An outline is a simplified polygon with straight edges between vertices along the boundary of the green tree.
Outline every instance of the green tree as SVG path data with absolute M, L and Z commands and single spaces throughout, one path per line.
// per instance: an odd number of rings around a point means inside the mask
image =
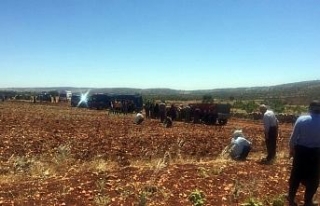
M 270 106 L 273 111 L 277 113 L 283 113 L 285 110 L 285 104 L 279 99 L 275 99 L 267 101 L 266 100 L 266 104 Z
M 256 103 L 254 103 L 256 102 L 252 100 L 250 101 L 245 104 L 243 109 L 248 113 L 250 113 L 257 109 L 259 105 Z
M 203 95 L 202 102 L 203 103 L 213 103 L 214 101 L 213 97 L 210 95 Z

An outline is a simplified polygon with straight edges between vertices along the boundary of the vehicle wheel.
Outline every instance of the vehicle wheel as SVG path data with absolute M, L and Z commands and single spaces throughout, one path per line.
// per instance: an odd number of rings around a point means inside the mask
M 219 124 L 220 125 L 225 125 L 227 123 L 227 119 L 220 119 L 218 120 Z

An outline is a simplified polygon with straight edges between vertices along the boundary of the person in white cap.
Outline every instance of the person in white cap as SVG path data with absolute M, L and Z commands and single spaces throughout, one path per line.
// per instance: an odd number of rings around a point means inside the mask
M 142 113 L 143 112 L 138 112 L 135 117 L 134 122 L 134 123 L 138 125 L 140 124 L 144 121 L 144 117 Z
M 235 160 L 245 160 L 250 152 L 252 147 L 252 143 L 248 140 L 247 140 L 242 131 L 243 130 L 235 130 L 232 136 L 231 142 L 229 146 L 228 145 L 230 157 Z

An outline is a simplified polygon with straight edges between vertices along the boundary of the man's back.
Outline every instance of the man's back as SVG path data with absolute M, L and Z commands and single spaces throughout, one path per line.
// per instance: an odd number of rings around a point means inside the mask
M 268 110 L 264 113 L 263 118 L 263 120 L 266 131 L 267 130 L 271 127 L 277 126 L 278 124 L 278 122 L 276 121 L 278 121 L 273 111 L 272 110 Z
M 232 144 L 231 151 L 231 156 L 235 158 L 238 158 L 242 152 L 245 146 L 246 147 L 250 147 L 251 143 L 246 139 L 243 137 L 237 137 L 236 139 L 232 139 L 231 144 Z
M 320 114 L 313 114 L 309 115 L 304 115 L 299 117 L 295 123 L 293 132 L 291 136 L 290 141 L 292 147 L 295 143 L 296 144 L 308 147 L 319 147 L 320 149 Z

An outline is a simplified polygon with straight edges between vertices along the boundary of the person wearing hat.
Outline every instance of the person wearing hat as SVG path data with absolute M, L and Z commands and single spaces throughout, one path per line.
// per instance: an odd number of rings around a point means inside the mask
M 142 113 L 142 111 L 141 111 L 137 113 L 134 120 L 134 123 L 138 125 L 142 123 L 144 121 L 144 117 Z
M 290 139 L 289 143 L 290 151 L 290 158 L 293 157 L 292 167 L 289 182 L 289 191 L 288 196 L 289 206 L 295 206 L 297 205 L 294 201 L 296 194 L 301 182 L 305 186 L 304 201 L 304 205 L 307 206 L 318 205 L 313 202 L 313 197 L 317 190 L 319 184 L 320 172 L 320 104 L 319 100 L 315 100 L 310 103 L 309 108 L 309 114 L 303 115 L 298 118 L 295 123 Z
M 232 136 L 231 142 L 228 148 L 230 155 L 231 158 L 235 160 L 245 160 L 251 150 L 251 142 L 246 139 L 242 131 L 243 130 L 235 130 Z
M 262 163 L 271 163 L 274 159 L 276 155 L 276 151 L 278 132 L 278 120 L 275 114 L 272 110 L 268 109 L 266 105 L 262 104 L 259 108 L 261 113 L 263 114 L 263 120 L 264 130 L 265 142 L 267 150 L 267 154 L 266 158 L 262 160 Z

